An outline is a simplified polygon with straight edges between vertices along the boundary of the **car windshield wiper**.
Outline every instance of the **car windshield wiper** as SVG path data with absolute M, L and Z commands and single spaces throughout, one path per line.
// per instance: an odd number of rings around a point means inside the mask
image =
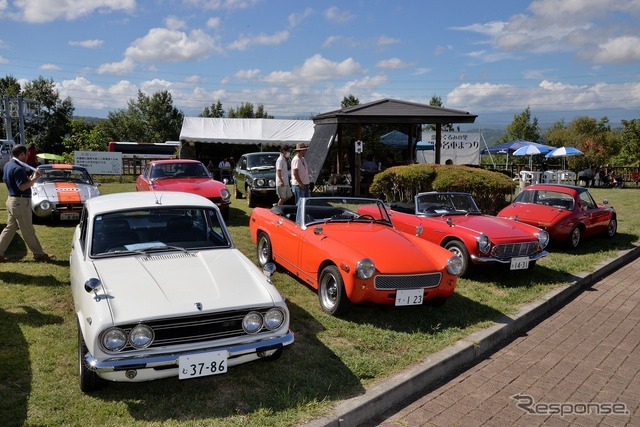
M 180 251 L 186 253 L 190 253 L 186 248 L 177 246 L 159 244 L 155 245 L 138 249 L 129 250 L 132 252 L 138 253 L 146 256 L 153 252 L 170 251 Z

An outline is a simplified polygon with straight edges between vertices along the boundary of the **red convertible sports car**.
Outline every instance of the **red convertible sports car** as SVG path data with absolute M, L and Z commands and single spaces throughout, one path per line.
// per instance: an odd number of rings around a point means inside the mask
M 462 264 L 460 258 L 434 244 L 394 229 L 383 202 L 375 199 L 328 197 L 302 198 L 298 206 L 276 206 L 272 208 L 254 208 L 250 218 L 250 231 L 252 239 L 257 245 L 258 262 L 262 266 L 274 261 L 317 290 L 321 308 L 327 313 L 338 316 L 347 312 L 353 303 L 371 302 L 380 304 L 415 305 L 437 298 L 439 304 L 453 293 Z
M 204 197 L 216 204 L 225 220 L 229 218 L 230 193 L 225 184 L 212 178 L 208 170 L 200 161 L 184 159 L 154 160 L 146 166 L 136 180 L 136 191 L 178 191 L 196 194 Z
M 539 227 L 548 231 L 551 239 L 557 242 L 565 242 L 572 248 L 578 247 L 583 237 L 587 237 L 595 235 L 604 235 L 610 238 L 614 237 L 617 231 L 617 214 L 613 208 L 607 206 L 607 200 L 601 205 L 597 204 L 587 189 L 583 187 L 555 184 L 535 184 L 527 187 L 519 193 L 512 203 L 499 212 L 497 216 L 513 219 Z
M 521 270 L 533 267 L 538 259 L 549 254 L 545 250 L 550 237 L 546 231 L 526 224 L 482 214 L 470 194 L 455 192 L 427 192 L 416 195 L 413 203 L 406 204 L 400 203 L 390 204 L 392 222 L 397 229 L 420 237 L 448 249 L 463 260 L 462 276 L 470 272 L 473 266 L 490 263 L 508 264 L 511 270 Z

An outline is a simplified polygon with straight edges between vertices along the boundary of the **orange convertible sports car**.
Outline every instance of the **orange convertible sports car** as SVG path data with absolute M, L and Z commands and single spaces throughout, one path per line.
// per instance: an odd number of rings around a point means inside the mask
M 255 207 L 250 218 L 250 230 L 252 239 L 257 245 L 258 262 L 262 266 L 274 261 L 317 290 L 321 308 L 329 314 L 338 315 L 346 313 L 353 303 L 369 302 L 401 306 L 421 304 L 428 299 L 442 302 L 453 293 L 462 265 L 461 259 L 445 249 L 423 239 L 394 230 L 384 203 L 376 199 L 332 197 L 302 198 L 298 206 L 276 206 L 270 209 Z

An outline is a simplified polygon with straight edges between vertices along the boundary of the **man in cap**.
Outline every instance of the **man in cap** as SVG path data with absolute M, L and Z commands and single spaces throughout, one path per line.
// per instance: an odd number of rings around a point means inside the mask
M 297 143 L 295 150 L 295 155 L 291 163 L 292 175 L 291 184 L 296 203 L 297 205 L 301 198 L 310 197 L 310 193 L 309 182 L 310 184 L 308 169 L 304 157 L 308 148 L 307 144 L 303 143 Z

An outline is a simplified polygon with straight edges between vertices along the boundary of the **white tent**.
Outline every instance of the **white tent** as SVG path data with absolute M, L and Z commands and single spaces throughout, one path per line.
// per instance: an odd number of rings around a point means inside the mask
M 183 123 L 180 135 L 180 141 L 185 142 L 218 143 L 249 144 L 280 145 L 293 145 L 303 142 L 309 144 L 314 133 L 314 124 L 312 120 L 296 120 L 262 119 L 185 117 Z

